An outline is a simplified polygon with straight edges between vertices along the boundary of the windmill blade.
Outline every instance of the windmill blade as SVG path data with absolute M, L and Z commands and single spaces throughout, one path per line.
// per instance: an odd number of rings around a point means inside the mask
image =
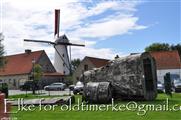
M 70 66 L 70 74 L 72 74 L 72 65 L 71 61 L 72 63 L 71 56 L 71 46 L 69 46 L 69 60 L 70 64 L 69 62 Z
M 54 35 L 57 39 L 59 36 L 59 30 L 60 26 L 59 28 L 60 24 L 60 9 L 55 9 L 55 24 L 54 28 L 55 26 L 54 31 Z
M 68 43 L 72 46 L 80 46 L 84 47 L 86 46 L 82 44 L 78 44 Z
M 24 39 L 25 42 L 33 42 L 46 43 L 55 45 L 55 43 L 50 41 L 38 40 L 36 40 Z
M 55 44 L 58 45 L 63 45 L 76 46 L 80 46 L 84 47 L 86 45 L 80 44 L 76 44 L 63 42 L 59 42 Z

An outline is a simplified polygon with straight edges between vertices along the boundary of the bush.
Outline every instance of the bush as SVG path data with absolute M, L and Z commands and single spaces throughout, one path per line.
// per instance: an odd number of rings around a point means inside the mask
M 5 94 L 6 99 L 8 96 L 8 87 L 7 83 L 0 83 L 0 91 Z

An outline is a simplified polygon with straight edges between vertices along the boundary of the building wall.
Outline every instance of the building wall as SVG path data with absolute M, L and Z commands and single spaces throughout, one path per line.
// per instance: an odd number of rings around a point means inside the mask
M 28 75 L 24 74 L 26 75 L 21 75 L 5 76 L 0 76 L 0 81 L 1 79 L 3 83 L 4 82 L 8 84 L 8 88 L 11 89 L 19 89 L 20 85 L 22 85 L 27 81 L 29 80 L 29 75 L 27 74 Z M 43 76 L 41 80 L 38 82 L 42 85 L 42 89 L 45 85 L 53 84 L 51 83 L 58 82 L 65 82 L 63 75 L 62 77 L 58 76 Z
M 169 72 L 171 73 L 169 74 L 176 74 L 180 76 L 181 79 L 181 69 L 165 69 L 163 70 L 157 70 L 157 77 L 158 81 L 162 81 L 160 82 L 164 83 L 164 75 Z
M 87 59 L 83 59 L 77 69 L 74 71 L 73 76 L 73 80 L 74 84 L 77 82 L 80 77 L 80 76 L 84 70 L 84 65 L 88 65 L 88 70 L 90 70 L 96 67 L 90 62 L 91 61 Z
M 25 74 L 21 75 L 15 75 L 9 76 L 11 75 L 7 76 L 0 76 L 0 79 L 4 82 L 8 84 L 9 89 L 18 89 L 20 85 L 21 85 L 26 81 L 28 80 L 28 74 Z

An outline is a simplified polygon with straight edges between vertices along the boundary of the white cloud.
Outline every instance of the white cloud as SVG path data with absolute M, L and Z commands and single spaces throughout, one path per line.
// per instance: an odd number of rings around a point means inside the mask
M 114 10 L 122 10 L 122 12 L 126 12 L 125 11 L 127 12 L 136 11 L 135 6 L 140 2 L 133 2 L 135 1 L 130 2 L 118 1 L 102 1 L 104 2 L 95 5 L 95 7 L 94 7 L 88 11 L 88 14 L 89 16 L 94 15 L 100 14 L 104 12 L 109 9 Z
M 94 46 L 98 41 L 99 39 L 113 36 L 126 34 L 132 30 L 136 30 L 145 29 L 147 26 L 137 24 L 139 18 L 133 15 L 136 10 L 136 6 L 140 3 L 135 1 L 131 2 L 111 1 L 101 1 L 97 2 L 87 1 L 82 2 L 77 0 L 14 0 L 3 0 L 3 26 L 3 30 L 5 37 L 4 43 L 7 54 L 12 54 L 22 52 L 27 48 L 31 48 L 32 50 L 36 50 L 45 49 L 50 58 L 53 59 L 54 53 L 53 47 L 46 46 L 40 45 L 28 46 L 23 44 L 23 38 L 38 39 L 49 40 L 54 41 L 53 33 L 54 29 L 54 9 L 57 8 L 61 9 L 60 24 L 60 30 L 62 34 L 66 33 L 70 39 L 74 42 L 85 40 L 86 48 L 73 47 L 72 53 L 72 57 L 75 58 L 79 57 L 81 58 L 85 56 L 85 55 L 90 56 L 108 58 L 113 58 L 117 54 L 123 54 L 118 52 L 115 52 L 113 48 L 101 48 L 95 49 Z M 113 14 L 109 14 L 95 20 L 89 20 L 89 17 L 97 16 L 103 14 L 109 10 L 112 10 Z M 93 38 L 96 37 L 96 40 L 89 40 L 88 38 Z M 89 8 L 84 4 L 90 4 Z M 83 37 L 87 37 L 87 39 L 83 39 Z
M 100 37 L 108 37 L 112 36 L 125 34 L 129 32 L 131 30 L 137 30 L 144 29 L 147 27 L 145 26 L 141 26 L 136 24 L 136 23 L 138 19 L 139 18 L 133 17 L 121 18 L 117 17 L 117 18 L 109 20 L 99 23 L 94 23 L 89 25 L 85 27 L 83 27 L 72 33 L 74 35 L 76 35 L 80 37 L 93 37 L 91 38 Z
M 74 48 L 73 46 L 72 50 L 72 54 L 73 58 L 79 58 L 83 59 L 85 56 L 89 56 L 101 58 L 110 59 L 114 59 L 114 58 L 116 55 L 125 56 L 125 54 L 120 52 L 116 52 L 113 50 L 109 48 L 105 48 L 95 49 L 90 47 L 80 48 Z

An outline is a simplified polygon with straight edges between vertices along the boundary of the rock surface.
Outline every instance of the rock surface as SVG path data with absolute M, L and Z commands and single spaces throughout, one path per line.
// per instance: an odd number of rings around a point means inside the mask
M 131 55 L 121 58 L 116 59 L 112 61 L 106 66 L 92 70 L 84 72 L 84 73 L 81 77 L 81 81 L 85 84 L 91 81 L 92 82 L 110 82 L 113 87 L 113 98 L 129 99 L 148 100 L 152 100 L 156 98 L 157 94 L 157 88 L 156 81 L 157 83 L 156 67 L 155 60 L 151 56 L 149 53 L 144 53 L 142 54 L 137 54 Z

